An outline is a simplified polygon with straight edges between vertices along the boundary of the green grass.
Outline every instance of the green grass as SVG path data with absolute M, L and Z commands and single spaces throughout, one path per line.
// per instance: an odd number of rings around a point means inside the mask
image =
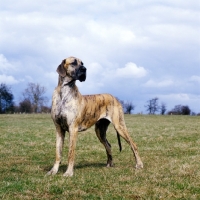
M 140 155 L 144 163 L 144 169 L 140 170 L 134 170 L 135 163 L 130 147 L 122 140 L 123 149 L 121 153 L 119 151 L 116 134 L 111 125 L 108 131 L 107 137 L 112 146 L 113 155 L 115 167 L 111 168 L 106 168 L 106 154 L 104 148 L 97 138 L 94 131 L 94 127 L 82 133 L 79 133 L 76 151 L 75 173 L 73 177 L 67 178 L 62 176 L 66 169 L 67 165 L 67 152 L 68 136 L 66 138 L 63 155 L 63 160 L 57 175 L 53 176 L 44 176 L 52 168 L 55 158 L 55 129 L 52 121 L 49 115 L 45 114 L 27 115 L 23 114 L 21 115 L 0 115 L 0 199 L 108 199 L 182 199 L 200 199 L 200 118 L 189 116 L 161 116 L 127 115 L 125 116 L 127 127 L 132 137 L 137 144 L 139 149 Z

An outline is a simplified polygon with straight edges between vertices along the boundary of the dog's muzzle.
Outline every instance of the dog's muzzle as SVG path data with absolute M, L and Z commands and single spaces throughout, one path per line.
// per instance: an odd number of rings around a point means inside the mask
M 76 79 L 80 81 L 81 82 L 86 80 L 86 68 L 83 66 L 79 66 L 81 67 L 77 70 L 76 75 Z

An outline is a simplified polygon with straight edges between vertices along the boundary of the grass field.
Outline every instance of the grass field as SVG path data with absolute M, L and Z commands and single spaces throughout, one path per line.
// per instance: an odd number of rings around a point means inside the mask
M 132 137 L 137 144 L 139 148 L 140 155 L 144 163 L 144 169 L 140 170 L 134 170 L 135 163 L 132 152 L 127 144 L 122 140 L 123 149 L 121 153 L 119 151 L 116 134 L 111 124 L 108 132 L 107 137 L 112 146 L 115 167 L 111 168 L 106 168 L 106 154 L 104 148 L 97 138 L 94 132 L 94 127 L 84 132 L 79 133 L 76 151 L 75 173 L 73 177 L 67 178 L 62 176 L 66 169 L 67 165 L 67 151 L 68 137 L 66 137 L 65 146 L 63 154 L 63 160 L 58 174 L 54 176 L 44 176 L 52 166 L 55 159 L 55 133 L 53 124 L 49 114 L 37 114 L 29 115 L 23 114 L 21 115 L 0 115 L 0 199 L 108 199 L 188 199 L 200 199 L 200 117 L 186 116 L 163 116 L 129 115 L 125 116 L 127 127 Z

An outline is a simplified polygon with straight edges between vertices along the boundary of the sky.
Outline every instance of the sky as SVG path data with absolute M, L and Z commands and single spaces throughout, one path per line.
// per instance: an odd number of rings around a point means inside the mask
M 133 113 L 146 113 L 146 105 L 148 100 L 158 97 L 160 103 L 165 103 L 168 111 L 176 105 L 188 105 L 192 111 L 200 114 L 200 0 L 164 0 L 160 1 L 156 0 L 109 0 L 96 1 L 92 0 L 43 0 L 39 1 L 31 0 L 16 0 L 0 0 L 0 83 L 4 83 L 10 86 L 14 95 L 16 105 L 22 100 L 22 93 L 29 82 L 38 83 L 47 89 L 46 95 L 51 106 L 51 99 L 54 88 L 57 86 L 58 76 L 56 72 L 57 67 L 66 57 L 75 56 L 82 60 L 87 70 L 87 78 L 85 82 L 77 82 L 81 94 L 90 94 L 109 93 L 122 100 L 132 102 L 135 106 Z

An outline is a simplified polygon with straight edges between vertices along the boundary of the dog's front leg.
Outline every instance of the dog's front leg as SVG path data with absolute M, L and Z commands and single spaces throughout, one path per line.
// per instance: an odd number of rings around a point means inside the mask
M 67 177 L 73 176 L 74 161 L 75 157 L 75 152 L 77 137 L 78 130 L 74 129 L 75 128 L 70 128 L 69 133 L 71 134 L 69 134 L 70 136 L 69 141 L 69 145 L 68 160 L 68 166 L 67 170 L 64 174 L 63 176 L 69 176 Z
M 48 175 L 55 175 L 58 171 L 61 160 L 62 155 L 63 143 L 64 145 L 65 131 L 59 126 L 57 126 L 56 129 L 56 159 L 55 163 L 53 167 L 47 174 Z

